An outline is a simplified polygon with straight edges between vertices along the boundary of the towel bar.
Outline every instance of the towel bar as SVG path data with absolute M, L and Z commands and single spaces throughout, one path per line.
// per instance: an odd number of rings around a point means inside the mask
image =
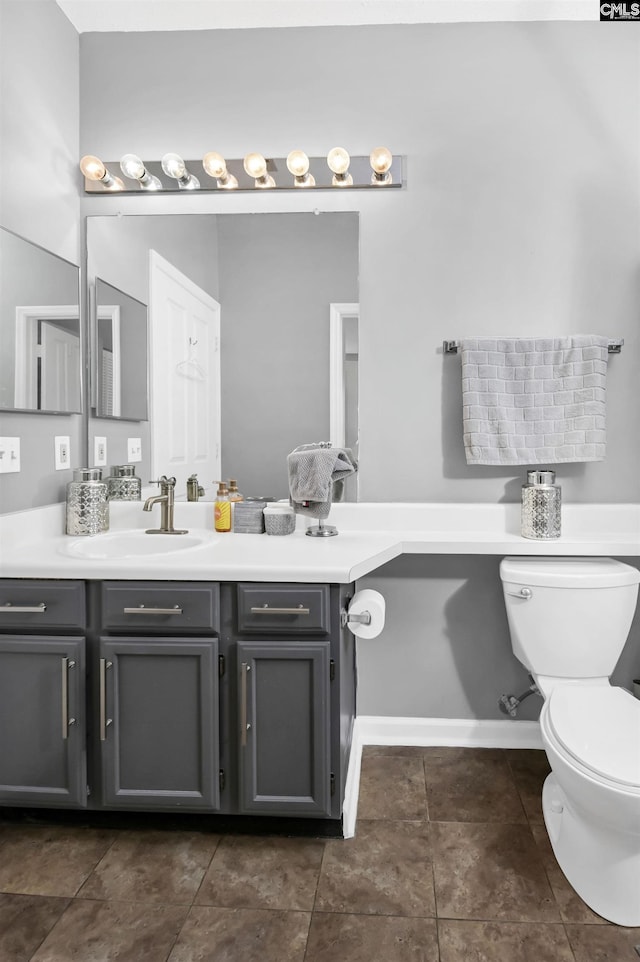
M 443 350 L 443 354 L 454 354 L 458 353 L 459 347 L 459 343 L 454 340 L 444 340 L 442 346 Z M 624 343 L 624 338 L 614 340 L 610 340 L 608 343 L 608 353 L 613 354 L 620 354 Z

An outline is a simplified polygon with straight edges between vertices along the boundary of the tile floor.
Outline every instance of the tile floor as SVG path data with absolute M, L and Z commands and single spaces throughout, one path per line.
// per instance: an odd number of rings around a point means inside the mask
M 356 837 L 350 841 L 209 834 L 201 832 L 90 828 L 0 820 L 0 962 L 317 962 L 639 962 L 640 930 L 614 927 L 592 913 L 568 886 L 554 859 L 542 821 L 539 793 L 548 768 L 543 752 L 487 749 L 368 748 L 364 750 Z

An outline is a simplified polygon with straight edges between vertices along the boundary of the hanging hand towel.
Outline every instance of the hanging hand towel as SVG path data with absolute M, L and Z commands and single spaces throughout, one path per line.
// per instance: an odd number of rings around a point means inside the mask
M 596 461 L 605 459 L 605 395 L 608 349 L 608 338 L 595 335 L 574 335 L 557 338 L 514 339 L 504 338 L 476 338 L 461 340 L 464 444 L 467 463 L 483 465 L 529 464 Z
M 357 470 L 357 464 L 350 449 L 346 448 L 333 448 L 327 443 L 301 445 L 288 455 L 287 461 L 291 501 L 297 512 L 321 519 L 327 518 L 331 507 L 334 485 Z

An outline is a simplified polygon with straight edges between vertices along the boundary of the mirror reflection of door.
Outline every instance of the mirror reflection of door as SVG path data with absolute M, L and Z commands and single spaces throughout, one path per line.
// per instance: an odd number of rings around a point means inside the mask
M 15 340 L 14 403 L 16 408 L 43 411 L 76 412 L 81 411 L 81 396 L 79 310 L 78 305 L 54 305 L 28 306 L 20 305 L 15 308 Z
M 95 281 L 95 321 L 94 325 L 92 403 L 98 417 L 105 418 L 110 417 L 141 421 L 148 418 L 148 328 L 147 305 L 98 277 Z

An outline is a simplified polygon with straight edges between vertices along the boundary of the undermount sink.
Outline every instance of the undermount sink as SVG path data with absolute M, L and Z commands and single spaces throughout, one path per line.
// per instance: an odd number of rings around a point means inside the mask
M 200 533 L 190 532 L 186 534 L 148 534 L 141 530 L 129 530 L 101 534 L 94 537 L 75 539 L 62 545 L 60 549 L 61 553 L 72 557 L 90 560 L 113 560 L 140 557 L 162 556 L 210 544 L 217 540 L 205 532 Z

